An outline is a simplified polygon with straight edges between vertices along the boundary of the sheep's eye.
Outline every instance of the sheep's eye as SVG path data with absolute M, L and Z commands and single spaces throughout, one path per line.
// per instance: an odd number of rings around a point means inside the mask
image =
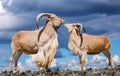
M 79 25 L 74 26 L 78 28 L 79 28 Z

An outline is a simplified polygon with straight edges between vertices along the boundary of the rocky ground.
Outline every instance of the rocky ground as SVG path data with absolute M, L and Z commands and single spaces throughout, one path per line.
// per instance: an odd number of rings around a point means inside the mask
M 19 73 L 19 74 L 14 73 L 10 75 L 7 71 L 2 71 L 4 72 L 0 73 L 0 76 L 120 76 L 120 65 L 119 65 L 117 66 L 116 66 L 115 70 L 102 69 L 96 70 L 89 69 L 86 71 L 78 71 L 64 70 L 58 70 L 58 69 L 52 72 L 46 72 L 42 73 L 38 72 L 33 72 L 29 70 L 29 71 Z

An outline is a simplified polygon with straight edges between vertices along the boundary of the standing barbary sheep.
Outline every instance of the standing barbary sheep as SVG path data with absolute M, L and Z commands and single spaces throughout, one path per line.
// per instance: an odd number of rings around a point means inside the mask
M 87 56 L 87 54 L 92 54 L 90 55 L 96 54 L 100 54 L 98 53 L 103 52 L 104 55 L 108 58 L 109 62 L 109 67 L 107 68 L 112 69 L 114 69 L 114 67 L 110 52 L 110 41 L 107 37 L 103 36 L 96 36 L 88 35 L 86 32 L 85 27 L 78 23 L 73 23 L 69 24 L 65 24 L 66 29 L 67 28 L 69 33 L 69 37 L 68 48 L 73 51 L 76 55 L 78 55 L 80 63 L 81 68 L 79 69 L 82 70 L 86 70 Z M 80 31 L 81 33 L 83 29 L 84 33 L 81 34 Z
M 39 56 L 35 61 L 37 65 L 40 69 L 41 72 L 44 68 L 44 66 L 47 72 L 49 70 L 48 67 L 52 61 L 56 52 L 58 46 L 57 31 L 57 30 L 64 21 L 64 20 L 54 14 L 47 13 L 43 13 L 38 15 L 36 21 L 36 25 L 38 29 L 39 30 L 29 31 L 21 31 L 16 33 L 12 38 L 11 49 L 12 47 L 12 54 L 10 58 L 10 73 L 12 73 L 12 62 L 14 58 L 15 64 L 15 71 L 18 72 L 19 72 L 17 65 L 17 62 L 19 58 L 22 54 L 22 53 L 29 54 L 39 54 Z M 46 19 L 46 23 L 45 27 L 43 27 L 39 29 L 38 25 L 39 23 L 40 18 L 46 16 L 44 17 L 49 17 Z

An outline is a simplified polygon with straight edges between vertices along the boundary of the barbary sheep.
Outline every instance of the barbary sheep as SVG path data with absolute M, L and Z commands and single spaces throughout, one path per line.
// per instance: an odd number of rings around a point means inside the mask
M 15 71 L 18 72 L 19 72 L 17 65 L 18 60 L 19 58 L 23 53 L 28 54 L 37 54 L 39 56 L 35 61 L 40 70 L 40 71 L 44 70 L 45 67 L 46 71 L 49 70 L 48 67 L 52 61 L 56 52 L 58 46 L 57 31 L 57 30 L 64 21 L 63 19 L 59 17 L 54 14 L 48 13 L 42 13 L 38 15 L 36 19 L 36 25 L 38 29 L 33 31 L 20 31 L 15 34 L 12 38 L 11 46 L 12 50 L 12 54 L 10 58 L 10 62 L 9 69 L 10 73 L 12 73 L 12 63 L 14 58 L 15 64 Z M 47 17 L 46 22 L 46 23 L 45 27 L 41 27 L 39 30 L 39 26 L 38 28 L 40 18 L 42 18 L 43 17 Z
M 80 63 L 80 70 L 86 70 L 87 56 L 87 54 L 93 55 L 96 54 L 100 54 L 98 53 L 103 52 L 104 55 L 108 58 L 109 62 L 109 67 L 107 68 L 112 69 L 114 69 L 114 65 L 111 57 L 110 48 L 110 42 L 109 38 L 108 38 L 104 36 L 95 36 L 87 34 L 86 31 L 85 27 L 83 26 L 79 23 L 71 23 L 69 24 L 65 24 L 65 27 L 68 29 L 69 35 L 68 48 L 72 51 L 77 55 L 78 55 Z

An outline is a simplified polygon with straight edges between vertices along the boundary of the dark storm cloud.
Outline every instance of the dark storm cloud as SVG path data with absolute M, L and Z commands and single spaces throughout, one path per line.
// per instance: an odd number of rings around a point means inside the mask
M 96 0 L 98 1 L 94 0 L 73 0 L 75 1 L 71 0 L 67 1 L 63 0 L 55 1 L 57 0 L 43 0 L 45 1 L 41 0 L 29 0 L 23 1 L 25 0 L 18 0 L 20 1 L 13 0 L 10 6 L 7 7 L 6 5 L 6 9 L 12 12 L 17 13 L 25 13 L 30 12 L 34 13 L 45 12 L 50 12 L 58 14 L 65 16 L 77 16 L 89 14 L 96 13 L 103 13 L 112 14 L 116 14 L 120 13 L 120 1 L 118 0 Z
M 5 0 L 3 3 L 4 7 L 8 13 L 7 15 L 1 15 L 1 16 L 0 20 L 3 22 L 0 22 L 0 36 L 3 36 L 1 37 L 0 38 L 0 43 L 6 43 L 7 41 L 10 42 L 12 36 L 17 32 L 21 30 L 32 30 L 36 29 L 35 24 L 35 19 L 39 12 L 40 13 L 46 12 L 53 13 L 54 13 L 59 16 L 63 18 L 64 18 L 66 23 L 72 23 L 79 22 L 86 26 L 88 34 L 103 35 L 101 34 L 106 35 L 110 37 L 119 37 L 120 28 L 119 24 L 120 26 L 120 0 L 73 0 L 56 0 L 33 0 L 11 0 L 11 1 L 11 4 L 8 5 L 7 3 L 9 3 L 6 1 L 10 1 L 10 0 Z M 67 29 L 62 25 L 58 31 L 58 38 L 60 47 L 67 47 L 68 40 L 68 36 Z M 7 37 L 1 35 L 4 35 L 6 30 L 10 32 L 9 33 Z M 40 25 L 40 26 L 44 25 L 45 20 L 41 20 Z M 3 19 L 4 21 L 4 22 L 2 21 Z
M 99 31 L 112 32 L 116 32 L 114 31 L 118 32 L 119 31 L 120 32 L 119 28 L 120 30 L 120 25 L 119 27 L 120 23 L 120 20 L 119 22 L 120 16 L 120 15 L 106 15 L 101 18 L 92 19 L 88 21 L 85 22 L 86 25 L 91 28 L 95 30 L 93 31 Z M 102 34 L 102 33 L 101 32 L 101 34 Z

